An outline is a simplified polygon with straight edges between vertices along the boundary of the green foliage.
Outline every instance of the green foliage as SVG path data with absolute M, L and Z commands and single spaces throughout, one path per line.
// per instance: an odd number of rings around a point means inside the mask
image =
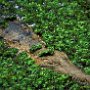
M 11 17 L 10 18 L 14 16 L 15 14 L 15 1 L 12 2 L 11 0 L 11 2 L 7 0 L 0 0 L 0 12 L 1 18 L 3 16 L 7 18 L 7 17 Z
M 47 48 L 49 49 L 44 50 L 39 53 L 39 57 L 41 57 L 49 55 L 53 55 L 54 53 L 54 48 L 52 47 Z
M 32 45 L 31 49 L 30 47 L 30 52 L 32 52 L 32 53 L 36 51 L 37 50 L 41 49 L 42 47 L 43 46 L 39 43 L 36 45 Z
M 0 28 L 5 28 L 7 25 L 6 21 L 2 19 L 0 19 Z
M 81 5 L 82 9 L 83 9 L 85 14 L 86 14 L 89 19 L 90 17 L 90 0 L 78 0 L 79 5 Z
M 54 49 L 48 49 L 42 52 L 41 51 L 41 56 L 52 53 L 53 50 L 56 49 L 60 51 L 65 51 L 68 55 L 69 57 L 72 61 L 74 63 L 79 67 L 83 69 L 88 74 L 90 74 L 90 49 L 89 51 L 90 45 L 90 20 L 89 22 L 90 16 L 90 8 L 89 1 L 87 4 L 87 0 L 40 0 L 36 2 L 32 0 L 15 0 L 15 4 L 8 2 L 5 0 L 0 0 L 0 4 L 3 4 L 4 8 L 0 9 L 0 13 L 3 15 L 8 15 L 13 16 L 10 14 L 15 13 L 19 14 L 17 15 L 23 16 L 23 21 L 30 24 L 35 23 L 36 25 L 34 29 L 34 32 L 41 35 L 43 40 L 45 41 L 46 45 L 47 48 L 52 47 L 54 47 Z M 27 54 L 24 52 L 17 55 L 18 50 L 13 48 L 8 48 L 8 47 L 1 39 L 0 41 L 0 89 L 3 90 L 7 89 L 8 90 L 15 90 L 13 89 L 22 90 L 89 90 L 88 87 L 85 87 L 71 80 L 71 78 L 67 76 L 61 75 L 62 74 L 59 75 L 50 71 L 46 69 L 41 68 L 35 65 L 33 60 L 30 58 L 28 58 Z M 16 9 L 12 8 L 17 4 L 20 8 L 16 10 Z M 37 50 L 37 46 L 34 46 L 34 49 L 30 49 L 33 51 L 33 50 Z
M 90 42 L 90 30 L 89 32 L 90 26 L 90 22 L 84 10 L 82 5 L 81 4 L 85 3 L 85 0 L 77 1 L 78 0 L 73 1 L 61 0 L 62 1 L 57 0 L 53 0 L 52 3 L 50 0 L 47 0 L 43 1 L 44 4 L 32 1 L 31 2 L 27 1 L 24 2 L 20 1 L 21 2 L 20 4 L 18 0 L 17 2 L 19 6 L 20 5 L 23 9 L 21 12 L 19 9 L 19 13 L 23 15 L 23 20 L 29 23 L 36 23 L 36 28 L 35 26 L 34 30 L 36 33 L 41 35 L 43 40 L 45 41 L 46 45 L 46 47 L 54 47 L 54 49 L 56 49 L 60 51 L 65 51 L 68 55 L 71 60 L 79 67 L 85 70 L 87 70 L 83 68 L 86 67 L 90 66 L 89 60 L 90 61 L 89 57 L 90 53 L 89 46 Z M 90 74 L 89 72 L 88 74 Z M 24 4 L 25 3 L 27 4 Z M 47 51 L 46 52 L 47 54 Z
M 12 20 L 16 18 L 15 11 L 16 11 L 15 6 L 15 2 L 14 1 L 12 2 L 11 0 L 11 2 L 7 0 L 0 0 L 0 28 L 4 28 L 7 27 L 7 22 L 8 20 Z
M 28 57 L 27 53 L 25 52 L 18 53 L 18 50 L 17 49 L 8 47 L 8 44 L 7 47 L 2 39 L 0 39 L 0 48 L 2 48 L 2 50 L 0 50 L 0 52 L 3 51 L 1 55 L 0 53 L 0 90 L 65 90 L 66 87 L 67 89 L 67 85 L 72 86 L 72 84 L 68 83 L 71 81 L 69 76 L 61 74 L 56 73 L 50 70 L 42 68 L 37 65 L 36 65 L 34 60 Z M 74 84 L 76 83 L 74 82 L 73 82 Z M 69 86 L 68 89 L 69 90 Z
M 5 52 L 3 52 L 3 56 L 8 57 L 15 57 L 16 53 L 18 53 L 18 49 L 14 48 L 7 48 Z

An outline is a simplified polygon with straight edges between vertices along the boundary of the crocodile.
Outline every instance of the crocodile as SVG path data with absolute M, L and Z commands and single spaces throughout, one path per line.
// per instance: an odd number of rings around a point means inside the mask
M 20 23 L 22 22 L 16 21 L 10 21 L 7 28 L 1 31 L 1 28 L 0 31 L 0 35 L 5 39 L 9 46 L 13 47 L 18 48 L 20 52 L 25 51 L 26 51 L 29 56 L 35 60 L 36 64 L 41 65 L 39 66 L 51 69 L 56 72 L 60 73 L 67 74 L 73 78 L 71 79 L 73 79 L 79 82 L 80 83 L 87 85 L 90 85 L 90 75 L 85 74 L 81 69 L 74 65 L 68 57 L 66 53 L 64 52 L 62 52 L 55 50 L 54 54 L 50 56 L 49 55 L 44 57 L 43 58 L 38 56 L 38 53 L 42 50 L 48 49 L 46 48 L 45 47 L 43 43 L 42 46 L 43 44 L 43 48 L 33 53 L 30 53 L 29 50 L 30 47 L 35 44 L 45 42 L 43 41 L 42 41 L 41 37 L 37 35 L 33 32 L 32 28 L 29 27 L 24 24 Z

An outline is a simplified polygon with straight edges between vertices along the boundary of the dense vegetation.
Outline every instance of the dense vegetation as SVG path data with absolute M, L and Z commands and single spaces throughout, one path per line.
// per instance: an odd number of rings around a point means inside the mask
M 71 77 L 65 75 L 59 74 L 56 73 L 46 69 L 44 69 L 36 65 L 33 59 L 29 58 L 27 54 L 24 52 L 18 54 L 18 49 L 14 48 L 10 48 L 6 43 L 5 44 L 3 39 L 0 39 L 0 90 L 64 90 L 66 88 L 69 90 L 74 90 L 72 89 L 79 90 L 81 89 L 79 88 L 83 88 L 85 87 L 80 87 L 77 83 L 73 81 L 71 83 Z
M 90 22 L 87 16 L 84 11 L 84 10 L 81 5 L 79 5 L 77 1 L 71 1 L 71 2 L 55 0 L 51 2 L 48 0 L 44 1 L 44 4 L 40 2 L 39 3 L 35 2 L 30 2 L 26 0 L 27 1 L 22 1 L 18 0 L 17 3 L 21 8 L 22 6 L 21 12 L 19 9 L 18 14 L 21 14 L 23 17 L 23 21 L 24 21 L 30 24 L 30 23 L 34 23 L 36 24 L 36 28 L 35 26 L 34 30 L 37 34 L 41 35 L 43 40 L 45 41 L 46 45 L 46 47 L 54 47 L 54 49 L 56 49 L 60 51 L 65 51 L 69 56 L 72 61 L 79 66 L 79 67 L 84 69 L 86 73 L 90 74 L 90 61 L 89 57 L 90 53 L 89 48 L 90 48 L 89 43 L 90 45 L 90 32 L 89 30 L 90 26 Z
M 21 18 L 22 22 L 25 22 L 31 24 L 35 23 L 36 25 L 33 29 L 35 33 L 39 34 L 45 42 L 47 48 L 52 48 L 57 50 L 66 52 L 73 63 L 74 63 L 88 74 L 90 74 L 90 49 L 89 51 L 90 45 L 90 30 L 89 32 L 90 26 L 90 6 L 89 2 L 86 1 L 88 0 L 73 0 L 75 1 L 69 0 L 42 0 L 38 0 L 37 2 L 32 0 L 15 0 L 14 2 L 10 2 L 14 0 L 0 0 L 0 5 L 3 9 L 3 12 L 0 8 L 1 15 L 10 15 L 9 17 L 3 18 L 0 17 L 1 21 L 0 22 L 5 24 L 4 20 L 15 18 L 16 14 L 24 18 Z M 5 45 L 4 44 L 2 40 L 0 40 L 0 72 L 1 70 L 0 75 L 1 78 L 0 83 L 1 89 L 9 89 L 13 90 L 14 88 L 26 90 L 53 90 L 65 90 L 66 88 L 69 90 L 83 90 L 86 88 L 88 89 L 88 87 L 83 87 L 77 83 L 70 81 L 70 77 L 63 75 L 59 75 L 48 70 L 40 68 L 41 67 L 36 66 L 31 58 L 27 58 L 27 56 L 25 52 L 23 52 L 18 55 L 17 54 L 18 50 L 17 49 L 9 48 Z M 14 6 L 18 6 L 18 8 L 14 8 Z M 47 55 L 47 51 L 43 53 Z M 41 55 L 43 54 L 42 52 Z
M 36 51 L 37 50 L 41 49 L 42 48 L 42 44 L 38 43 L 37 45 L 32 45 L 32 47 L 30 47 L 30 52 L 32 52 L 32 53 Z

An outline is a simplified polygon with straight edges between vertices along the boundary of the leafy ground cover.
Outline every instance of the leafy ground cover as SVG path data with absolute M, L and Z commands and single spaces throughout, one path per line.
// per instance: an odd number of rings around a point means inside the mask
M 17 4 L 22 7 L 22 8 L 21 12 L 20 10 L 17 12 L 23 16 L 23 21 L 27 22 L 28 23 L 35 23 L 36 25 L 36 27 L 32 30 L 38 34 L 42 36 L 42 38 L 45 42 L 46 43 L 46 47 L 54 47 L 54 49 L 56 49 L 60 51 L 65 51 L 68 55 L 72 61 L 73 62 L 79 67 L 83 69 L 86 73 L 90 74 L 90 69 L 89 71 L 90 65 L 90 61 L 89 57 L 90 53 L 89 49 L 90 39 L 90 30 L 89 32 L 90 26 L 90 22 L 85 12 L 85 7 L 84 9 L 82 6 L 84 2 L 85 4 L 85 1 L 69 1 L 71 2 L 66 1 L 62 1 L 56 0 L 52 1 L 46 0 L 47 1 L 43 1 L 43 3 L 37 2 L 31 1 L 33 2 L 25 1 L 26 2 L 21 1 L 17 1 Z M 86 9 L 88 12 L 89 10 Z M 87 5 L 90 3 L 86 4 Z M 25 12 L 27 13 L 24 13 Z
M 80 0 L 78 3 L 78 0 L 73 1 L 61 0 L 52 0 L 54 1 L 47 0 L 40 2 L 40 0 L 39 1 L 39 2 L 24 0 L 16 0 L 15 4 L 7 2 L 4 0 L 3 1 L 1 0 L 0 3 L 5 5 L 3 6 L 5 6 L 3 11 L 2 14 L 11 13 L 17 13 L 21 16 L 23 16 L 23 21 L 28 23 L 30 24 L 34 23 L 37 25 L 33 28 L 34 32 L 35 32 L 40 35 L 45 42 L 46 43 L 46 47 L 52 47 L 60 51 L 65 51 L 68 55 L 69 57 L 72 61 L 74 63 L 79 67 L 84 70 L 87 74 L 90 74 L 90 50 L 89 52 L 90 44 L 90 30 L 89 32 L 90 27 L 90 23 L 89 19 L 90 17 L 89 12 L 90 10 L 89 3 L 86 4 L 85 0 Z M 27 86 L 27 90 L 35 90 L 39 89 L 44 90 L 54 90 L 52 89 L 59 90 L 65 90 L 66 88 L 69 90 L 84 90 L 85 88 L 88 90 L 89 90 L 88 87 L 83 87 L 80 85 L 70 80 L 67 76 L 55 74 L 52 72 L 45 69 L 44 71 L 39 67 L 36 66 L 31 58 L 27 58 L 27 57 L 26 53 L 22 53 L 17 56 L 16 53 L 17 53 L 17 49 L 9 48 L 6 47 L 2 41 L 1 39 L 0 42 L 0 64 L 1 62 L 0 68 L 2 72 L 0 72 L 1 79 L 0 82 L 1 89 L 5 89 L 7 88 L 13 90 L 16 86 L 18 90 L 23 88 L 25 90 Z M 16 10 L 12 10 L 11 6 L 13 5 L 18 5 L 20 9 L 16 9 L 13 7 Z M 6 5 L 9 9 L 5 9 Z M 15 11 L 17 12 L 12 12 Z M 16 55 L 17 57 L 15 58 Z
M 30 53 L 31 51 L 32 53 L 36 51 L 37 50 L 41 49 L 42 48 L 42 44 L 38 43 L 37 45 L 33 45 L 30 49 Z
M 73 81 L 71 81 L 71 77 L 70 77 L 66 75 L 56 73 L 47 69 L 42 68 L 36 65 L 33 59 L 29 58 L 26 52 L 22 52 L 18 54 L 18 49 L 14 48 L 13 48 L 8 47 L 8 45 L 4 43 L 3 39 L 0 39 L 0 90 L 17 90 L 15 89 L 20 90 L 66 90 L 64 89 L 73 90 L 79 90 L 83 88 L 83 89 L 87 87 L 85 87 Z

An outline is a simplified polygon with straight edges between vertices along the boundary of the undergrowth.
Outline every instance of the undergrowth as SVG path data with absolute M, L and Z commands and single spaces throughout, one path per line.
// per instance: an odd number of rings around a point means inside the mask
M 3 40 L 4 39 L 0 39 L 0 90 L 66 90 L 64 89 L 73 90 L 80 90 L 82 88 L 86 88 L 73 81 L 71 81 L 71 77 L 67 76 L 69 75 L 59 74 L 54 72 L 50 70 L 43 68 L 42 68 L 35 64 L 34 60 L 32 58 L 28 57 L 27 53 L 25 52 L 18 53 L 18 49 L 9 47 L 8 46 Z
M 46 0 L 42 2 L 38 2 L 30 1 L 32 2 L 27 1 L 23 2 L 24 1 L 17 1 L 17 4 L 21 6 L 22 7 L 22 11 L 18 10 L 17 13 L 23 16 L 23 21 L 24 21 L 30 24 L 33 23 L 34 23 L 37 25 L 33 28 L 34 32 L 35 32 L 41 36 L 43 40 L 46 44 L 46 47 L 53 47 L 57 50 L 66 52 L 69 57 L 72 61 L 72 62 L 82 69 L 88 74 L 90 74 L 90 49 L 89 51 L 90 45 L 90 27 L 90 23 L 89 18 L 85 12 L 85 8 L 81 5 L 86 2 L 84 1 L 76 1 L 78 0 L 72 1 L 63 0 L 65 1 L 54 0 L 52 1 L 48 0 Z M 89 10 L 86 9 L 88 12 L 90 9 Z
M 57 50 L 66 52 L 70 59 L 75 64 L 83 70 L 88 74 L 90 74 L 90 49 L 89 51 L 90 45 L 90 20 L 89 22 L 90 16 L 90 7 L 89 2 L 85 2 L 88 0 L 68 0 L 43 0 L 38 0 L 37 2 L 32 0 L 15 0 L 14 3 L 10 2 L 8 2 L 5 0 L 1 0 L 0 3 L 0 12 L 1 12 L 0 16 L 5 15 L 10 15 L 9 17 L 7 16 L 5 20 L 10 19 L 10 16 L 15 17 L 16 15 L 14 14 L 18 14 L 21 18 L 22 22 L 28 23 L 31 24 L 35 23 L 36 25 L 33 29 L 35 33 L 39 34 L 45 42 L 47 48 L 49 47 L 53 47 Z M 2 42 L 4 41 L 0 39 L 0 88 L 1 90 L 6 89 L 13 90 L 15 89 L 20 90 L 67 90 L 89 90 L 89 88 L 85 86 L 80 85 L 77 83 L 71 80 L 70 77 L 60 74 L 60 75 L 46 69 L 41 68 L 35 64 L 34 65 L 34 61 L 30 58 L 29 59 L 27 55 L 24 51 L 18 55 L 17 54 L 18 50 L 13 48 L 7 48 L 9 47 Z M 1 25 L 3 23 L 4 26 L 5 22 L 3 22 L 3 18 L 0 17 L 1 21 Z M 16 5 L 20 6 L 19 7 L 19 9 L 13 7 Z

